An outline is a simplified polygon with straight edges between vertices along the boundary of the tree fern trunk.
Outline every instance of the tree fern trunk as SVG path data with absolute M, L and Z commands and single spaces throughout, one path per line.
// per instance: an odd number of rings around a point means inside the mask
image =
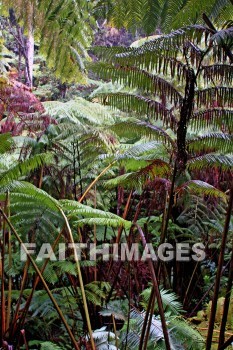
M 32 87 L 33 85 L 33 72 L 34 52 L 34 18 L 33 20 L 34 14 L 34 8 L 33 4 L 29 1 L 27 7 L 28 5 L 27 14 L 27 35 L 25 40 L 26 56 L 26 82 L 28 86 Z
M 196 77 L 195 76 L 193 69 L 189 68 L 187 74 L 186 78 L 185 95 L 182 105 L 180 115 L 180 119 L 178 123 L 177 134 L 177 155 L 176 162 L 177 168 L 181 170 L 181 171 L 185 169 L 187 160 L 186 142 L 187 126 L 189 120 L 191 116 L 193 108 L 194 96 L 194 90 Z

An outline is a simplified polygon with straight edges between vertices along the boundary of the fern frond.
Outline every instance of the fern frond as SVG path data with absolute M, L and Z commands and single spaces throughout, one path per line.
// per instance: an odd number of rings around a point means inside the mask
M 213 1 L 208 1 L 208 0 L 204 2 L 200 0 L 195 1 L 195 3 L 189 0 L 187 1 L 179 1 L 177 2 L 182 4 L 180 5 L 178 9 L 176 4 L 176 12 L 172 13 L 174 14 L 172 22 L 172 25 L 176 28 L 178 28 L 184 25 L 196 23 L 201 20 L 200 16 L 203 12 L 207 13 L 211 10 Z M 172 3 L 175 5 L 173 0 Z
M 183 189 L 188 189 L 190 192 L 199 196 L 210 196 L 218 198 L 220 198 L 225 202 L 227 202 L 227 197 L 225 193 L 219 190 L 213 186 L 205 182 L 198 180 L 190 180 L 181 186 L 176 189 L 177 194 L 179 194 L 179 192 L 185 190 Z
M 214 109 L 209 109 L 203 110 L 196 112 L 191 116 L 190 125 L 191 129 L 194 130 L 198 130 L 201 128 L 205 128 L 220 129 L 224 128 L 225 129 L 230 133 L 232 132 L 233 128 L 233 110 L 229 109 L 218 108 L 212 108 Z
M 22 162 L 18 162 L 15 166 L 4 172 L 0 174 L 0 188 L 9 184 L 13 181 L 18 179 L 23 176 L 28 175 L 30 171 L 34 170 L 40 167 L 45 164 L 48 164 L 52 162 L 53 158 L 52 154 L 48 153 L 43 153 L 36 155 Z
M 13 140 L 10 134 L 11 133 L 3 133 L 5 134 L 0 134 L 0 154 L 2 154 L 10 150 L 10 149 L 13 144 Z
M 44 342 L 42 342 L 41 340 L 37 342 L 33 341 L 29 342 L 30 346 L 36 345 L 40 345 L 40 349 L 43 350 L 64 350 L 64 347 L 62 347 L 53 342 L 48 341 Z
M 104 79 L 109 79 L 110 76 L 113 81 L 121 84 L 125 84 L 132 88 L 138 88 L 142 89 L 147 92 L 150 92 L 155 95 L 166 95 L 171 103 L 174 103 L 176 106 L 180 104 L 182 99 L 182 95 L 175 89 L 173 85 L 166 80 L 160 77 L 147 72 L 136 67 L 130 66 L 113 66 L 113 65 L 101 62 L 99 62 L 92 65 L 92 70 L 94 71 Z
M 58 212 L 58 202 L 51 196 L 46 192 L 42 190 L 27 182 L 21 181 L 13 181 L 12 183 L 8 185 L 8 188 L 13 195 L 18 194 L 22 197 L 22 201 L 24 196 L 30 196 L 33 202 L 36 203 L 37 201 L 37 206 L 42 205 L 42 204 L 49 209 L 55 212 Z M 5 190 L 6 186 L 4 189 Z
M 213 43 L 215 42 L 218 46 L 227 45 L 227 48 L 228 46 L 230 50 L 231 49 L 233 45 L 233 28 L 231 25 L 231 27 L 218 31 L 213 35 L 212 35 L 210 40 L 212 44 Z
M 122 187 L 134 189 L 140 189 L 144 187 L 148 182 L 152 181 L 157 177 L 167 177 L 170 172 L 170 168 L 169 164 L 161 160 L 155 160 L 147 166 L 135 172 L 128 173 L 123 175 L 121 175 L 113 179 L 106 181 L 105 186 L 110 187 L 122 186 Z
M 151 142 L 141 143 L 141 142 L 136 144 L 125 151 L 125 152 L 118 155 L 116 157 L 117 160 L 121 160 L 139 157 L 141 155 L 156 148 L 159 144 L 160 145 L 158 142 L 154 141 L 149 141 Z
M 227 171 L 232 170 L 233 164 L 233 156 L 228 155 L 214 154 L 205 154 L 207 155 L 200 156 L 192 159 L 187 162 L 187 168 L 190 170 L 200 170 L 204 168 L 208 168 L 212 167 L 221 168 L 222 171 Z
M 120 221 L 119 217 L 118 219 L 108 218 L 101 218 L 95 217 L 97 218 L 90 218 L 82 219 L 75 221 L 76 224 L 81 227 L 82 226 L 87 224 L 87 225 L 91 226 L 95 225 L 100 226 L 107 226 L 115 228 L 117 228 L 121 226 L 126 227 L 124 228 L 128 229 L 131 227 L 131 223 L 122 219 Z
M 217 86 L 219 87 L 214 87 L 208 88 L 201 90 L 196 91 L 196 99 L 197 107 L 200 107 L 201 105 L 210 106 L 214 106 L 214 102 L 216 104 L 217 102 L 217 106 L 221 107 L 226 106 L 232 107 L 233 105 L 233 88 L 227 87 Z
M 110 130 L 114 131 L 116 134 L 122 137 L 128 137 L 129 134 L 132 138 L 135 135 L 149 138 L 153 140 L 160 141 L 166 144 L 170 145 L 174 148 L 176 147 L 175 146 L 174 142 L 167 132 L 160 128 L 149 123 L 143 122 L 124 122 L 120 123 L 117 123 L 110 127 Z
M 119 109 L 128 113 L 134 111 L 138 114 L 147 116 L 148 119 L 156 119 L 154 120 L 162 119 L 165 125 L 168 126 L 174 127 L 174 123 L 176 126 L 176 119 L 171 110 L 167 109 L 163 104 L 149 98 L 146 98 L 142 96 L 126 93 L 117 92 L 119 93 L 113 93 L 109 94 L 107 93 L 98 95 L 102 103 L 115 107 Z
M 169 328 L 169 333 L 171 341 L 174 347 L 174 349 L 178 349 L 197 350 L 203 349 L 204 343 L 205 343 L 203 338 L 196 328 L 187 321 L 182 318 L 178 317 L 174 319 L 170 321 L 168 326 Z
M 121 218 L 115 214 L 108 212 L 100 210 L 87 206 L 75 201 L 67 200 L 60 200 L 59 203 L 62 207 L 62 209 L 66 212 L 68 217 L 73 218 L 77 218 L 78 215 L 80 218 L 77 222 L 78 223 L 84 223 L 92 225 L 92 224 L 103 225 L 108 225 L 116 227 L 123 225 L 123 226 L 128 227 L 132 224 L 131 223 Z M 83 219 L 81 219 L 82 216 Z
M 92 48 L 94 53 L 102 60 L 106 61 L 107 62 L 111 62 L 116 60 L 116 55 L 125 52 L 132 51 L 132 47 L 116 46 L 109 47 L 103 46 L 95 46 Z
M 217 80 L 221 81 L 221 84 L 225 84 L 230 85 L 232 81 L 233 71 L 233 66 L 225 64 L 215 64 L 207 66 L 202 66 L 201 70 L 204 78 L 207 84 L 213 81 L 213 79 L 217 79 Z
M 150 52 L 150 56 L 152 53 L 156 54 L 156 51 L 160 51 L 160 55 L 165 57 L 176 58 L 179 51 L 179 48 L 183 47 L 185 42 L 192 41 L 195 46 L 200 43 L 203 34 L 210 35 L 210 30 L 204 26 L 198 25 L 193 25 L 191 26 L 183 27 L 179 29 L 168 34 L 162 35 L 155 39 L 147 42 L 143 45 L 128 52 L 116 54 L 116 57 L 119 58 L 124 59 L 125 63 L 123 64 L 133 64 L 138 63 L 139 56 L 144 56 Z
M 111 288 L 110 284 L 107 282 L 103 282 L 95 281 L 85 285 L 85 291 L 87 299 L 95 305 L 97 305 L 99 306 L 103 304 L 103 300 L 106 299 L 107 295 Z
M 143 11 L 142 13 L 144 14 L 142 20 L 142 25 L 146 33 L 149 34 L 155 31 L 156 28 L 159 21 L 161 9 L 161 5 L 160 1 L 152 0 L 148 0 L 144 2 Z
M 78 124 L 82 126 L 93 125 L 100 125 L 107 122 L 113 122 L 114 120 L 110 110 L 100 104 L 96 103 L 92 103 L 82 98 L 76 98 L 75 100 L 71 100 L 67 102 L 53 101 L 47 101 L 43 103 L 43 105 L 48 113 L 53 117 L 59 122 L 70 122 L 74 124 Z
M 161 289 L 160 292 L 161 298 L 163 303 L 164 309 L 165 312 L 170 311 L 171 311 L 173 315 L 175 315 L 180 314 L 183 310 L 182 305 L 178 300 L 178 299 L 177 295 L 173 292 L 167 290 Z M 146 288 L 141 294 L 142 299 L 141 304 L 145 310 L 147 308 L 151 293 L 151 288 Z M 155 310 L 157 310 L 157 305 L 155 305 Z
M 54 68 L 56 75 L 60 77 L 64 81 L 73 81 L 77 79 L 78 81 L 85 82 L 84 66 L 84 60 L 87 56 L 86 47 L 90 44 L 92 33 L 90 24 L 90 20 L 88 20 L 88 15 L 90 4 L 83 2 L 64 1 L 57 4 L 50 4 L 46 10 L 43 7 L 44 2 L 41 2 L 40 10 L 44 17 L 42 23 L 42 29 L 40 35 L 40 51 L 46 56 L 48 64 L 50 67 Z M 76 45 L 78 41 L 80 44 Z
M 204 151 L 209 153 L 214 152 L 228 153 L 232 151 L 232 149 L 233 135 L 230 135 L 222 133 L 209 133 L 211 134 L 204 135 L 189 141 L 188 142 L 187 146 L 188 150 L 195 153 L 196 152 L 202 152 Z

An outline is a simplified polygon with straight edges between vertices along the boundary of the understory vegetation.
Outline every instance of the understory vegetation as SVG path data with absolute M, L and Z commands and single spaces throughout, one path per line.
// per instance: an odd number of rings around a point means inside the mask
M 126 0 L 65 1 L 5 0 L 0 3 L 0 273 L 1 280 L 0 325 L 1 338 L 0 349 L 83 350 L 142 350 L 159 349 L 176 350 L 231 349 L 233 342 L 233 305 L 232 292 L 233 270 L 232 212 L 233 194 L 232 170 L 233 90 L 233 5 L 232 0 Z

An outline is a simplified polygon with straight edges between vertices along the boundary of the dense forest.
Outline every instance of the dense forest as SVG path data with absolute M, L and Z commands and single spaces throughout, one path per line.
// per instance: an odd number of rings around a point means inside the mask
M 0 258 L 0 349 L 89 350 L 214 350 L 233 349 L 233 233 L 232 229 L 233 177 L 232 133 L 233 125 L 233 0 L 1 0 L 0 5 Z

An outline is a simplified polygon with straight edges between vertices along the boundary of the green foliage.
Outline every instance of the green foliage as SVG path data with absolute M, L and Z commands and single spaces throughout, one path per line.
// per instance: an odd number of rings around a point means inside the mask
M 46 58 L 48 65 L 62 81 L 68 81 L 85 82 L 86 73 L 84 63 L 89 57 L 87 53 L 87 49 L 92 39 L 92 27 L 94 22 L 88 13 L 92 10 L 91 2 L 82 1 L 74 1 L 70 0 L 55 2 L 45 0 L 38 3 L 33 0 L 28 1 L 24 0 L 19 0 L 15 2 L 8 0 L 3 0 L 3 7 L 6 17 L 8 14 L 8 9 L 13 8 L 17 17 L 24 28 L 26 35 L 33 34 L 40 44 L 40 51 Z
M 158 28 L 162 29 L 163 31 L 168 32 L 172 29 L 180 28 L 181 26 L 196 23 L 202 23 L 201 16 L 204 12 L 205 13 L 220 24 L 223 24 L 227 18 L 232 17 L 232 4 L 231 0 L 208 0 L 204 1 L 198 0 L 194 2 L 191 0 L 186 1 L 184 0 L 154 0 L 156 1 L 149 0 L 125 1 L 122 0 L 118 1 L 97 1 L 97 10 L 101 9 L 114 25 L 120 27 L 124 26 L 135 30 L 139 28 L 143 28 L 147 35 L 153 32 Z
M 192 170 L 199 169 L 199 170 L 205 168 L 212 166 L 217 168 L 218 167 L 224 170 L 231 170 L 233 165 L 233 160 L 232 156 L 213 154 L 206 154 L 206 155 L 198 157 L 194 159 L 189 161 L 188 165 L 188 169 Z
M 13 141 L 11 135 L 9 133 L 5 133 L 0 135 L 0 153 L 3 154 L 8 151 L 9 151 L 13 143 Z
M 212 196 L 217 198 L 221 198 L 222 200 L 226 202 L 227 198 L 225 193 L 219 190 L 213 186 L 205 182 L 198 180 L 190 180 L 182 185 L 181 187 L 177 189 L 177 193 L 178 192 L 181 190 L 188 188 L 190 192 L 195 194 L 198 195 Z
M 182 305 L 178 300 L 178 298 L 176 294 L 172 292 L 167 290 L 161 289 L 160 292 L 161 297 L 163 304 L 164 309 L 167 314 L 176 315 L 178 315 L 183 312 Z M 144 309 L 147 309 L 150 296 L 151 292 L 151 288 L 147 288 L 141 293 L 141 297 L 142 299 L 141 304 Z M 158 313 L 158 306 L 156 302 L 155 306 L 155 310 L 154 312 Z
M 113 332 L 106 331 L 106 328 L 108 327 L 103 327 L 99 329 L 97 329 L 92 333 L 95 342 L 96 348 L 96 350 L 108 350 L 106 349 L 113 350 L 120 350 L 112 343 L 115 343 L 116 336 L 115 335 Z

